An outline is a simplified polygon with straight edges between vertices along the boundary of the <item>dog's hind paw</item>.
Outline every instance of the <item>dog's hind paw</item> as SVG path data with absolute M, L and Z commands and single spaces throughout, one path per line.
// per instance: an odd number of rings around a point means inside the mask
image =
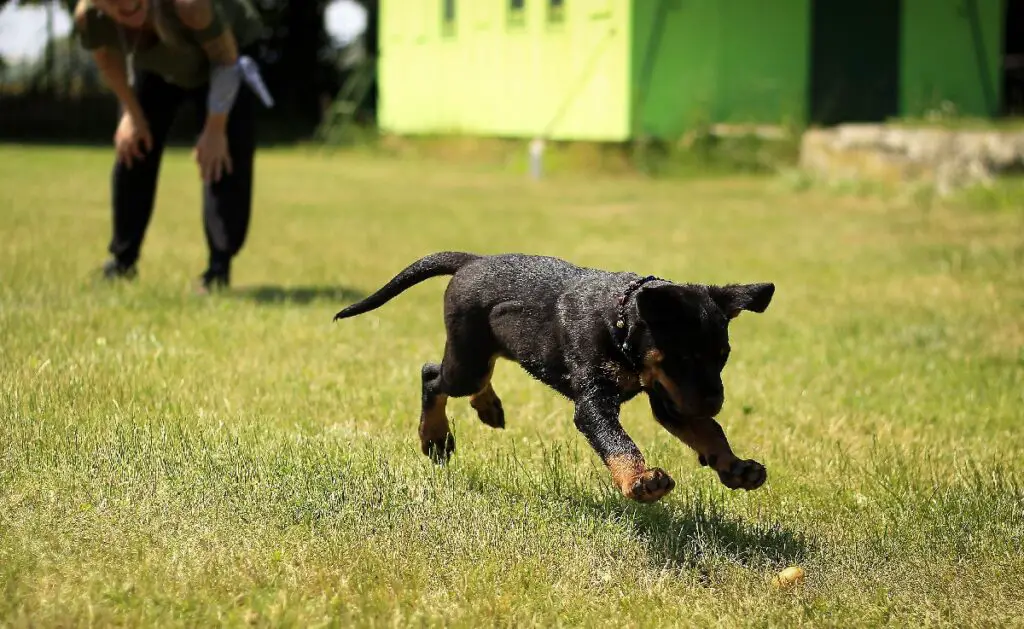
M 489 426 L 497 429 L 501 429 L 505 428 L 505 417 L 503 407 L 500 399 L 492 391 L 487 395 L 477 396 L 471 399 L 471 405 L 476 412 L 481 422 Z
M 632 484 L 625 493 L 628 498 L 641 502 L 655 502 L 672 491 L 675 486 L 675 481 L 662 468 L 651 468 L 646 470 L 634 480 Z
M 421 451 L 432 460 L 435 464 L 444 464 L 450 459 L 455 450 L 455 437 L 451 433 L 447 433 L 442 437 L 421 441 Z
M 766 468 L 755 460 L 744 460 L 736 459 L 729 468 L 722 470 L 716 470 L 722 483 L 730 489 L 754 490 L 763 485 L 767 478 Z

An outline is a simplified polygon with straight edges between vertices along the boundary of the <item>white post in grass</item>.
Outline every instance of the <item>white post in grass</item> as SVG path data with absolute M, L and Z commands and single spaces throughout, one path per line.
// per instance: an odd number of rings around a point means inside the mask
M 543 138 L 536 138 L 529 144 L 529 162 L 530 176 L 535 180 L 540 180 L 542 173 L 542 162 L 545 145 Z

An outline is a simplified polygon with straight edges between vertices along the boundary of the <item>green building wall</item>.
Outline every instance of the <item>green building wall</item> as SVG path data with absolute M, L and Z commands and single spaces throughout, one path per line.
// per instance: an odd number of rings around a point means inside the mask
M 544 133 L 550 138 L 611 141 L 628 139 L 630 129 L 628 90 L 629 1 L 623 0 L 567 0 L 563 21 L 550 21 L 548 2 L 527 0 L 523 16 L 510 15 L 507 0 L 455 0 L 455 23 L 446 26 L 442 19 L 444 0 L 381 0 L 381 58 L 379 66 L 379 118 L 382 129 L 401 134 L 459 134 L 516 137 L 531 137 Z
M 903 21 L 900 88 L 901 112 L 904 116 L 917 117 L 947 101 L 955 105 L 960 115 L 983 117 L 995 116 L 999 113 L 1002 94 L 1002 60 L 1004 24 L 1003 0 L 903 0 Z
M 635 0 L 631 59 L 634 136 L 676 137 L 694 124 L 702 122 L 769 123 L 802 122 L 806 115 L 809 50 L 809 0 Z
M 646 135 L 672 139 L 699 123 L 813 124 L 812 99 L 821 95 L 811 94 L 815 59 L 812 49 L 813 38 L 835 37 L 832 33 L 813 33 L 811 0 L 635 0 L 630 67 L 634 138 Z M 845 53 L 851 79 L 860 81 L 864 57 L 872 55 L 890 64 L 898 76 L 889 116 L 918 117 L 947 101 L 954 104 L 959 115 L 986 117 L 997 116 L 1000 110 L 1004 15 L 1003 0 L 894 0 L 902 7 L 892 15 L 899 23 L 899 41 L 888 60 L 883 52 L 857 46 L 872 46 L 870 31 Z M 816 0 L 824 11 L 837 0 Z
M 814 124 L 816 102 L 831 106 L 829 89 L 815 91 L 814 76 L 844 77 L 867 84 L 879 73 L 864 68 L 867 52 L 879 52 L 868 63 L 890 68 L 894 85 L 871 110 L 894 116 L 917 117 L 948 100 L 965 116 L 996 116 L 1000 109 L 1004 14 L 1003 0 L 895 0 L 901 8 L 888 13 L 893 41 L 883 52 L 867 49 L 874 21 L 840 19 L 824 20 L 832 31 L 817 34 L 813 7 L 839 15 L 829 0 L 564 0 L 563 20 L 551 20 L 549 0 L 526 0 L 522 15 L 509 14 L 509 0 L 454 0 L 455 20 L 447 25 L 442 18 L 446 0 L 380 0 L 379 122 L 383 130 L 401 134 L 456 134 L 530 138 L 540 135 L 558 140 L 618 141 L 647 136 L 675 139 L 698 123 Z M 827 64 L 811 52 L 817 45 L 834 41 L 842 34 L 842 47 L 831 46 Z
M 782 123 L 803 121 L 806 112 L 809 48 L 808 22 L 809 0 L 731 0 L 721 3 L 723 35 L 720 41 L 719 96 L 716 112 L 722 122 L 759 122 Z

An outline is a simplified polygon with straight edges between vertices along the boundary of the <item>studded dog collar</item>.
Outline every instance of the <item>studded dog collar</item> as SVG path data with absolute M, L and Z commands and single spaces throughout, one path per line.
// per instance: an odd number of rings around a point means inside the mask
M 665 281 L 660 278 L 652 275 L 648 275 L 637 279 L 631 282 L 619 296 L 617 302 L 617 315 L 615 323 L 617 340 L 620 349 L 631 367 L 636 368 L 630 356 L 629 338 L 628 334 L 625 330 L 627 309 L 630 298 L 645 284 L 652 281 Z

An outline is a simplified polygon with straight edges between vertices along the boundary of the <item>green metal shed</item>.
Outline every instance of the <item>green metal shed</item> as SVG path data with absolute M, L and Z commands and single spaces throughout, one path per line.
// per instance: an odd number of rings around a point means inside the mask
M 918 116 L 943 103 L 952 103 L 961 115 L 992 117 L 1001 111 L 1005 19 L 1007 0 L 380 0 L 379 120 L 383 130 L 399 134 L 445 134 L 609 141 L 649 136 L 672 139 L 698 123 L 808 124 L 879 120 L 900 116 Z

